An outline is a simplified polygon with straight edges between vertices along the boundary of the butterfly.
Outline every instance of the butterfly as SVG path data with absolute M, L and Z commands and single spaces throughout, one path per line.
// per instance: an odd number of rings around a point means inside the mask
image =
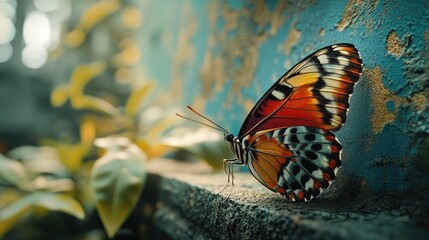
M 177 114 L 178 116 L 206 125 L 224 132 L 224 138 L 235 157 L 231 159 L 224 159 L 224 163 L 232 169 L 232 165 L 247 165 L 252 175 L 263 185 L 272 191 L 280 194 L 290 201 L 297 202 L 309 201 L 316 197 L 334 181 L 338 170 L 342 165 L 341 156 L 342 146 L 332 131 L 338 131 L 345 122 L 349 106 L 349 101 L 355 85 L 361 75 L 363 64 L 359 51 L 352 44 L 342 43 L 332 45 L 319 49 L 302 60 L 282 76 L 262 97 L 255 105 L 244 121 L 238 135 L 234 135 L 211 120 L 198 113 L 188 106 L 190 110 L 216 126 L 208 125 L 193 119 Z M 228 183 L 230 173 L 228 171 Z

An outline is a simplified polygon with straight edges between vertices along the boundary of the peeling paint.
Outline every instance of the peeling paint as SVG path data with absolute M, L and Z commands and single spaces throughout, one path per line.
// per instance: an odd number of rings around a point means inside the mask
M 419 89 L 427 89 L 429 86 L 429 53 L 428 55 L 429 49 L 429 27 L 422 35 L 423 42 L 423 46 L 421 49 L 409 48 L 404 54 L 404 63 L 406 67 L 405 70 L 405 76 L 411 81 L 417 83 Z
M 322 37 L 325 35 L 325 29 L 323 28 L 321 28 L 319 32 L 319 36 Z
M 197 30 L 198 26 L 196 19 L 191 19 L 193 18 L 192 11 L 192 7 L 188 4 L 183 5 L 183 15 L 191 18 L 190 23 L 180 32 L 177 45 L 176 50 L 172 56 L 173 58 L 173 63 L 171 66 L 171 71 L 170 90 L 172 97 L 180 97 L 183 92 L 183 81 L 185 76 L 184 72 L 186 68 L 184 67 L 188 64 L 192 64 L 195 57 L 195 53 L 196 51 L 195 47 L 191 41 Z
M 254 11 L 245 8 L 238 10 L 231 8 L 228 4 L 224 4 L 214 1 L 209 5 L 209 23 L 212 30 L 209 39 L 209 48 L 206 52 L 201 70 L 202 83 L 203 87 L 203 96 L 208 97 L 213 94 L 223 91 L 227 81 L 233 80 L 230 91 L 225 102 L 225 108 L 229 108 L 234 99 L 238 98 L 241 93 L 241 88 L 250 86 L 258 63 L 258 52 L 260 44 L 277 33 L 284 21 L 282 13 L 286 6 L 285 2 L 279 2 L 272 12 L 268 9 L 264 0 L 253 0 Z M 259 31 L 255 33 L 255 28 L 249 26 L 248 23 L 251 18 Z M 219 29 L 216 28 L 218 21 L 222 21 L 225 24 Z M 264 30 L 269 23 L 271 27 L 268 31 Z M 220 52 L 215 50 L 220 48 Z
M 291 50 L 293 46 L 297 44 L 301 36 L 301 32 L 296 28 L 296 20 L 294 20 L 291 28 L 288 34 L 288 36 L 286 40 L 283 45 L 283 48 L 287 56 L 290 55 Z
M 417 111 L 423 111 L 428 105 L 428 100 L 424 92 L 419 93 L 415 94 L 412 97 L 412 102 L 415 107 Z
M 382 78 L 382 73 L 380 67 L 377 66 L 373 69 L 366 69 L 364 75 L 368 76 L 369 81 L 371 88 L 372 104 L 374 111 L 371 117 L 372 127 L 375 134 L 380 133 L 383 129 L 385 125 L 394 121 L 400 105 L 406 103 L 405 99 L 397 96 L 392 93 L 384 86 Z M 394 110 L 390 112 L 387 105 L 390 100 L 394 103 Z
M 416 134 L 416 139 L 415 143 L 417 144 L 422 142 L 422 138 L 417 136 L 428 136 L 429 132 L 429 109 L 427 106 L 427 101 L 429 93 L 429 48 L 429 28 L 425 28 L 427 29 L 421 33 L 423 35 L 414 35 L 412 43 L 420 40 L 421 47 L 417 47 L 416 45 L 412 44 L 406 49 L 402 56 L 403 61 L 405 66 L 403 74 L 407 80 L 408 86 L 404 95 L 411 96 L 410 100 L 416 111 L 410 112 L 408 118 L 410 128 L 409 131 Z
M 405 39 L 401 40 L 399 38 L 396 32 L 397 31 L 391 30 L 387 36 L 386 41 L 386 45 L 388 53 L 389 53 L 397 58 L 398 58 L 402 55 L 406 48 L 406 41 Z
M 277 34 L 280 27 L 281 27 L 285 20 L 285 16 L 281 15 L 283 14 L 283 12 L 287 6 L 287 2 L 283 1 L 280 1 L 272 14 L 270 34 L 273 35 Z
M 361 0 L 349 0 L 345 8 L 345 10 L 341 20 L 337 23 L 337 30 L 341 32 L 342 31 L 349 26 L 350 26 L 357 22 L 359 18 L 363 13 L 367 14 L 372 11 L 374 10 L 378 3 L 378 0 L 365 1 Z
M 357 9 L 361 7 L 362 3 L 362 0 L 349 0 L 345 8 L 345 11 L 342 18 L 338 23 L 337 25 L 337 29 L 338 31 L 342 31 L 348 26 L 352 23 L 354 17 L 355 18 L 357 15 Z

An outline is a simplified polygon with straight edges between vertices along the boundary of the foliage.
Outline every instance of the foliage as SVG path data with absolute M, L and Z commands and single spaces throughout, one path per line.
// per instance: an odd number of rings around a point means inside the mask
M 118 0 L 102 0 L 88 6 L 81 14 L 78 21 L 70 31 L 65 31 L 61 44 L 49 58 L 62 63 L 70 75 L 51 92 L 50 101 L 52 106 L 59 108 L 71 108 L 74 115 L 79 116 L 79 133 L 70 132 L 59 133 L 57 138 L 47 138 L 39 140 L 42 147 L 22 146 L 8 152 L 7 156 L 0 155 L 0 238 L 34 220 L 51 214 L 60 213 L 80 220 L 89 221 L 93 211 L 97 211 L 108 237 L 113 238 L 135 207 L 138 202 L 146 180 L 146 163 L 152 159 L 163 156 L 171 150 L 185 152 L 190 155 L 206 160 L 215 168 L 220 169 L 222 163 L 217 156 L 229 152 L 220 134 L 203 128 L 196 131 L 183 128 L 169 133 L 170 128 L 179 122 L 172 109 L 166 108 L 169 104 L 149 97 L 155 88 L 155 81 L 142 78 L 139 65 L 140 53 L 134 32 L 141 24 L 142 18 L 139 9 L 126 2 Z M 103 38 L 114 38 L 113 44 L 104 44 L 105 48 L 98 52 L 92 49 L 100 46 L 94 46 L 95 31 L 108 31 L 102 34 Z M 70 54 L 80 55 L 78 63 L 68 59 Z M 100 30 L 99 26 L 104 24 L 109 25 Z M 168 132 L 170 138 L 164 139 Z M 97 149 L 94 144 L 103 149 Z
M 133 144 L 126 138 L 111 138 L 97 139 L 96 144 L 99 146 L 107 149 L 107 153 L 97 161 L 92 169 L 91 176 L 91 188 L 93 192 L 93 198 L 102 221 L 105 227 L 109 237 L 113 237 L 119 228 L 129 215 L 139 199 L 146 179 L 146 168 L 145 164 L 146 156 L 137 146 Z
M 22 147 L 19 149 L 15 149 L 12 155 L 21 156 L 22 163 L 8 158 L 0 154 L 0 190 L 2 194 L 0 194 L 0 236 L 3 235 L 12 228 L 19 218 L 27 214 L 33 213 L 39 208 L 67 213 L 79 219 L 83 219 L 85 215 L 82 207 L 80 203 L 72 197 L 69 193 L 73 188 L 73 184 L 70 180 L 47 174 L 52 172 L 60 176 L 65 168 L 60 164 L 55 164 L 49 168 L 42 167 L 50 163 L 51 159 L 48 157 L 53 153 L 50 148 L 42 148 Z M 30 158 L 35 155 L 43 155 L 48 158 Z
M 80 19 L 70 31 L 65 33 L 62 44 L 53 54 L 52 59 L 58 58 L 72 69 L 67 83 L 59 84 L 51 93 L 51 105 L 58 108 L 70 106 L 80 118 L 78 134 L 74 133 L 59 134 L 57 139 L 42 139 L 41 143 L 44 147 L 23 146 L 8 152 L 8 157 L 0 156 L 0 239 L 9 231 L 20 226 L 32 216 L 39 216 L 58 211 L 86 221 L 85 212 L 89 216 L 95 207 L 109 237 L 113 237 L 132 211 L 140 197 L 146 178 L 146 160 L 163 155 L 171 148 L 160 142 L 164 132 L 174 124 L 173 114 L 164 110 L 154 104 L 149 108 L 146 100 L 155 87 L 154 81 L 143 79 L 137 72 L 140 54 L 132 31 L 139 26 L 139 10 L 128 3 L 118 0 L 102 0 L 89 5 L 81 14 Z M 100 31 L 108 31 L 103 36 L 108 39 L 108 34 L 114 34 L 117 41 L 100 55 L 87 53 L 93 46 L 91 39 L 102 24 L 111 26 Z M 75 64 L 67 58 L 72 54 L 82 53 L 79 63 Z M 105 95 L 100 94 L 100 86 L 109 87 L 112 91 Z M 160 112 L 156 116 L 146 117 L 148 112 Z M 105 148 L 101 151 L 94 147 L 94 141 L 98 147 Z M 112 30 L 116 28 L 121 31 Z M 113 137 L 119 135 L 123 137 Z

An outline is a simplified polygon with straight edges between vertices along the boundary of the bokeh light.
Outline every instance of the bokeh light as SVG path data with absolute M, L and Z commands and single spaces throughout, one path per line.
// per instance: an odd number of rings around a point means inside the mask
M 0 2 L 0 63 L 7 62 L 12 56 L 13 52 L 13 48 L 11 43 L 15 37 L 16 32 L 16 28 L 14 24 L 15 17 L 16 13 L 16 6 L 17 4 L 15 0 L 4 0 Z
M 22 51 L 22 56 L 21 54 L 22 61 L 27 67 L 35 69 L 42 67 L 45 64 L 47 60 L 47 52 L 45 48 L 32 46 L 26 46 Z
M 4 44 L 0 45 L 0 63 L 8 61 L 12 56 L 13 52 L 13 49 L 10 43 L 6 43 L 8 44 Z
M 34 4 L 38 10 L 42 11 L 43 12 L 49 12 L 57 10 L 59 6 L 59 0 L 34 0 Z
M 11 19 L 4 15 L 0 15 L 0 27 L 1 31 L 0 38 L 0 44 L 3 44 L 11 42 L 15 36 L 15 31 L 16 33 L 15 27 Z
M 16 2 L 8 1 L 10 2 L 4 1 L 0 1 L 0 15 L 10 18 L 10 19 L 14 19 L 16 13 L 15 9 L 16 5 Z
M 31 12 L 27 17 L 24 23 L 23 34 L 24 40 L 26 44 L 31 46 L 48 48 L 51 40 L 51 30 L 50 23 L 49 19 L 46 14 L 39 12 Z

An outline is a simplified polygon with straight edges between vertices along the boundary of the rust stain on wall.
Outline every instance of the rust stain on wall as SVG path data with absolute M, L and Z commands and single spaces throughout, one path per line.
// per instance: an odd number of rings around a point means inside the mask
M 377 66 L 376 68 L 364 70 L 364 74 L 368 77 L 371 89 L 372 101 L 374 112 L 371 117 L 373 131 L 377 134 L 381 132 L 386 124 L 394 121 L 395 118 L 400 105 L 405 103 L 406 99 L 395 95 L 387 89 L 384 86 L 382 79 L 382 73 L 380 67 Z M 386 105 L 391 100 L 394 104 L 394 111 L 389 111 Z
M 345 8 L 345 10 L 342 18 L 337 24 L 337 30 L 341 32 L 342 31 L 347 27 L 355 23 L 359 17 L 363 14 L 366 14 L 374 10 L 378 3 L 378 0 L 362 1 L 364 0 L 349 0 Z
M 389 32 L 386 38 L 386 44 L 387 52 L 397 58 L 399 58 L 403 53 L 406 48 L 406 41 L 405 39 L 401 40 L 399 38 L 396 32 L 396 31 L 393 30 Z

